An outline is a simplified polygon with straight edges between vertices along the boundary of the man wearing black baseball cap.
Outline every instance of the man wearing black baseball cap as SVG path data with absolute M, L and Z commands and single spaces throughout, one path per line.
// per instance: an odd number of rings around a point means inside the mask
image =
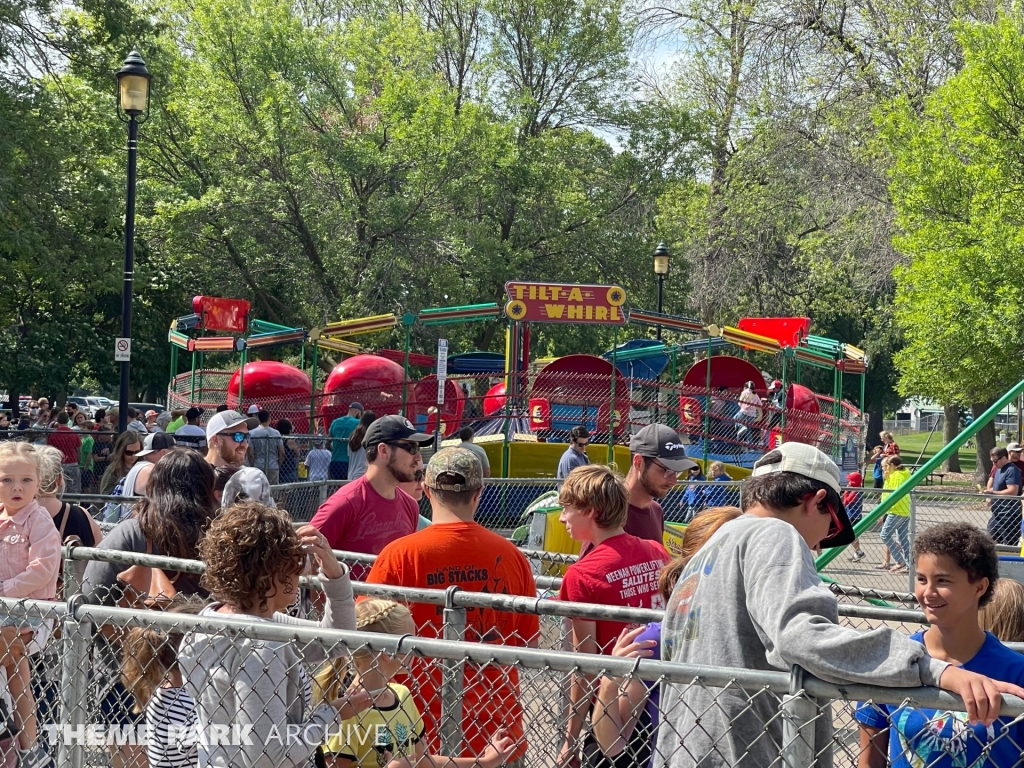
M 367 463 L 366 475 L 347 483 L 322 504 L 310 523 L 325 535 L 332 548 L 377 555 L 388 543 L 417 530 L 419 515 L 418 504 L 399 487 L 399 483 L 415 481 L 415 474 L 420 465 L 419 449 L 433 440 L 433 435 L 419 432 L 409 420 L 401 416 L 393 415 L 377 419 L 368 428 L 363 441 Z M 368 569 L 353 568 L 353 578 L 360 578 Z
M 837 600 L 817 574 L 812 550 L 851 544 L 855 535 L 842 502 L 839 467 L 816 447 L 789 441 L 759 458 L 742 491 L 743 515 L 722 525 L 688 561 L 670 598 L 662 627 L 662 660 L 695 665 L 788 672 L 794 665 L 827 680 L 899 687 L 936 686 L 952 692 L 969 692 L 968 716 L 990 722 L 998 713 L 996 690 L 1019 691 L 1009 683 L 997 683 L 930 656 L 924 645 L 885 627 L 865 632 L 838 625 Z M 704 764 L 765 766 L 778 764 L 783 741 L 778 699 L 754 699 L 741 690 L 667 683 L 662 688 L 660 727 L 653 768 L 687 768 Z M 814 743 L 821 751 L 817 764 L 832 764 L 832 718 L 819 716 L 814 724 Z M 685 749 L 679 749 L 679 734 L 685 734 Z
M 174 433 L 174 438 L 178 446 L 186 447 L 201 451 L 205 451 L 207 447 L 206 432 L 198 423 L 203 413 L 203 409 L 196 407 L 190 407 L 185 414 L 186 424 L 178 428 Z
M 631 461 L 630 469 L 624 481 L 629 495 L 629 507 L 624 532 L 640 538 L 663 543 L 664 517 L 662 508 L 657 500 L 666 496 L 691 467 L 699 466 L 687 457 L 682 440 L 676 431 L 663 424 L 650 424 L 633 435 L 630 441 Z M 586 541 L 581 548 L 581 556 L 594 547 Z

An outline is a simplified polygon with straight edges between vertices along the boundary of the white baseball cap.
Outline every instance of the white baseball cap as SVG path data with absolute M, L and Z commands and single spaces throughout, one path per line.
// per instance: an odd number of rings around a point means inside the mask
M 258 413 L 260 409 L 260 406 L 256 404 L 252 404 L 248 407 L 247 412 L 248 414 L 253 415 Z
M 245 424 L 249 430 L 258 426 L 258 419 L 249 418 L 234 410 L 226 410 L 217 413 L 209 420 L 206 426 L 206 436 L 208 440 L 223 431 L 244 424 Z
M 838 466 L 824 453 L 814 446 L 795 442 L 785 442 L 755 462 L 751 475 L 753 477 L 778 472 L 791 472 L 823 482 L 841 495 L 840 475 Z M 777 459 L 781 454 L 781 460 Z
M 839 468 L 831 458 L 814 446 L 795 442 L 786 442 L 766 454 L 755 462 L 751 474 L 751 478 L 781 472 L 789 472 L 818 481 L 830 487 L 840 498 L 839 508 L 835 511 L 840 524 L 840 530 L 819 544 L 822 549 L 850 544 L 854 539 L 853 526 L 841 501 L 842 497 Z

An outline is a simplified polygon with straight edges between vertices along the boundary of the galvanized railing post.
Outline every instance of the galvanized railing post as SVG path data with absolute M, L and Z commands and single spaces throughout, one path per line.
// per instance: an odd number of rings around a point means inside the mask
M 782 761 L 785 768 L 813 768 L 816 762 L 814 730 L 815 721 L 819 714 L 817 705 L 803 690 L 804 670 L 798 666 L 793 666 L 791 676 L 790 693 L 783 697 L 781 710 L 783 725 Z
M 87 619 L 80 621 L 75 617 L 76 610 L 84 601 L 84 597 L 76 594 L 68 603 L 68 612 L 63 621 L 61 643 L 61 683 L 59 695 L 60 707 L 60 732 L 52 739 L 57 745 L 57 768 L 82 768 L 85 764 L 85 734 L 88 725 L 87 716 L 88 675 L 91 667 L 89 656 L 93 631 L 91 622 Z
M 440 725 L 442 754 L 456 756 L 461 755 L 463 738 L 462 725 L 462 703 L 465 675 L 464 660 L 446 659 L 442 663 L 441 716 Z M 465 640 L 466 622 L 466 608 L 456 606 L 454 602 L 455 594 L 461 590 L 454 584 L 446 590 L 443 617 L 443 639 L 451 641 L 461 641 Z
M 75 595 L 81 591 L 81 582 L 79 576 L 79 568 L 76 561 L 70 557 L 70 552 L 79 543 L 74 541 L 65 546 L 62 572 L 63 580 L 63 595 L 57 595 L 58 599 Z

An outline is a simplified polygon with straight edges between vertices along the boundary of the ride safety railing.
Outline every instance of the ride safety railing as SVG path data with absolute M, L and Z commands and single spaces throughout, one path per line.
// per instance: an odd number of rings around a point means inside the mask
M 603 760 L 641 766 L 714 764 L 739 768 L 749 761 L 720 748 L 727 742 L 759 742 L 759 765 L 798 768 L 859 765 L 862 750 L 881 746 L 879 735 L 890 735 L 888 750 L 903 750 L 897 712 L 933 718 L 933 710 L 964 720 L 962 701 L 932 688 L 899 689 L 822 681 L 795 667 L 787 671 L 692 666 L 654 659 L 629 659 L 572 652 L 561 627 L 574 618 L 640 624 L 663 618 L 661 612 L 446 590 L 419 590 L 355 583 L 356 594 L 438 607 L 442 626 L 426 636 L 378 634 L 217 614 L 199 616 L 183 602 L 168 611 L 142 610 L 90 603 L 75 593 L 65 602 L 0 599 L 0 624 L 33 632 L 26 649 L 6 648 L 0 669 L 11 669 L 9 656 L 27 652 L 32 686 L 25 690 L 0 679 L 7 731 L 0 730 L 0 765 L 11 754 L 18 735 L 13 724 L 30 703 L 43 748 L 58 768 L 124 764 L 147 752 L 152 764 L 298 766 L 364 757 L 374 764 L 415 757 L 417 753 L 475 758 L 481 767 L 505 763 L 532 768 L 553 768 L 565 744 L 572 679 L 594 680 L 599 701 L 568 748 L 590 765 Z M 984 749 L 1021 753 L 1016 728 L 1003 725 L 1024 714 L 1024 702 L 1006 696 L 1001 720 L 988 730 L 965 729 L 958 740 L 937 740 L 932 760 L 947 755 L 955 761 Z M 537 614 L 541 620 L 538 638 L 488 636 L 488 642 L 466 642 L 470 611 L 485 609 L 501 614 Z M 200 573 L 203 563 L 73 546 L 67 549 L 65 589 L 76 593 L 75 564 L 99 560 Z M 909 633 L 921 628 L 919 612 L 840 604 L 842 621 L 856 627 L 895 626 Z M 371 679 L 376 709 L 343 720 L 345 691 Z M 709 705 L 733 711 L 737 718 L 722 720 L 718 744 L 708 744 L 706 725 L 697 722 Z M 242 669 L 259 670 L 254 679 L 240 673 L 224 695 L 219 670 L 232 657 Z M 622 717 L 617 698 L 637 683 L 630 702 L 635 717 Z M 869 723 L 876 738 L 863 748 L 858 731 Z M 302 680 L 313 680 L 308 703 L 302 692 Z M 320 619 L 313 599 L 307 619 Z M 304 583 L 314 593 L 319 583 L 310 577 Z M 669 689 L 675 703 L 662 711 Z M 267 664 L 266 649 L 281 663 Z

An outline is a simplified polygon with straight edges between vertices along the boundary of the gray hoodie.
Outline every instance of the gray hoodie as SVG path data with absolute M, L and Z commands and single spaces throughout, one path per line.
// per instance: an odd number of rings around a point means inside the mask
M 662 659 L 676 662 L 756 670 L 789 671 L 796 664 L 823 680 L 903 687 L 935 685 L 948 664 L 929 657 L 922 645 L 889 628 L 861 631 L 838 626 L 837 601 L 815 571 L 813 555 L 794 527 L 780 519 L 743 516 L 722 526 L 696 554 L 681 575 L 668 604 L 662 631 Z M 775 694 L 665 683 L 661 695 L 662 718 L 653 768 L 715 767 L 762 768 L 778 764 L 783 731 Z M 832 712 L 826 707 L 816 722 L 815 741 L 818 768 L 832 766 Z
M 304 664 L 320 664 L 329 656 L 320 645 L 247 639 L 227 632 L 208 633 L 196 630 L 185 636 L 177 657 L 188 691 L 196 701 L 200 739 L 199 765 L 226 768 L 309 768 L 313 750 L 321 743 L 326 729 L 334 730 L 340 721 L 338 711 L 327 702 L 307 715 L 310 683 Z M 318 623 L 276 613 L 272 619 L 248 617 L 253 623 L 268 622 L 349 630 L 355 629 L 355 614 L 351 581 L 348 574 L 330 581 L 320 576 L 326 597 L 324 618 Z M 205 607 L 200 616 L 214 616 L 218 604 Z M 342 655 L 346 650 L 339 646 L 332 656 Z

